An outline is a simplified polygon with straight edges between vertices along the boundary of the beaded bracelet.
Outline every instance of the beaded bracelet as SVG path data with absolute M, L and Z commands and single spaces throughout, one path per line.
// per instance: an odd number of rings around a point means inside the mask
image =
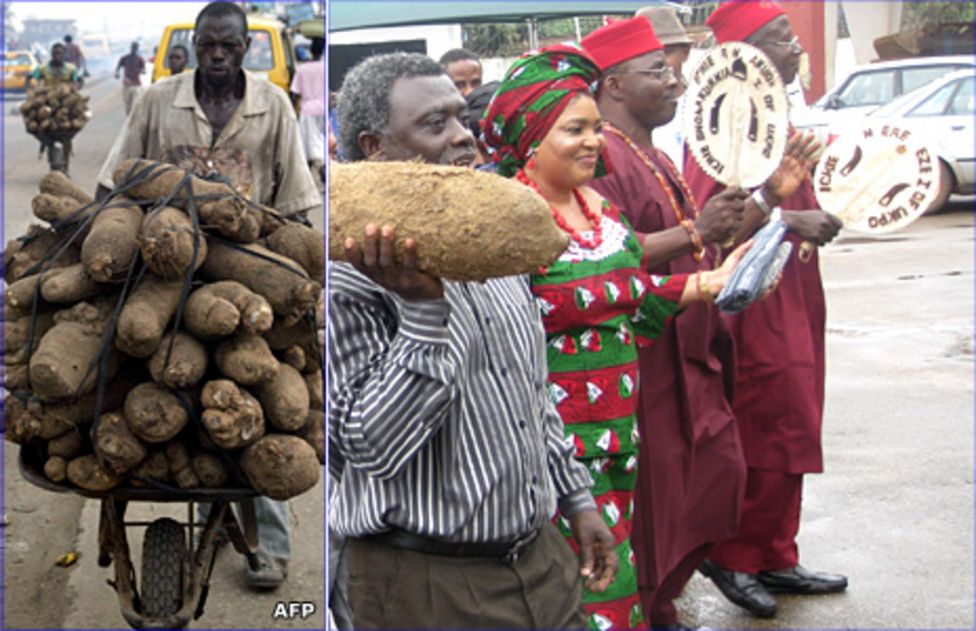
M 693 248 L 693 256 L 696 261 L 701 261 L 704 255 L 704 245 L 701 237 L 697 230 L 693 221 L 688 219 L 680 221 L 680 225 L 688 232 Z

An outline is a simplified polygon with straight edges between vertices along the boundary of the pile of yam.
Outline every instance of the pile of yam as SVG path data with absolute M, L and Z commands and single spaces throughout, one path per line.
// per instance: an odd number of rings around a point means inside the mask
M 56 86 L 41 86 L 32 90 L 20 108 L 27 132 L 36 136 L 55 134 L 71 136 L 83 128 L 89 118 L 86 112 L 89 97 L 80 93 L 72 85 L 63 84 Z
M 126 162 L 116 173 L 116 189 L 106 201 L 96 202 L 59 171 L 44 176 L 32 205 L 39 222 L 5 245 L 4 342 L 5 438 L 39 453 L 44 475 L 54 482 L 95 492 L 121 486 L 176 490 L 250 487 L 276 500 L 296 496 L 317 484 L 324 455 L 324 430 L 322 366 L 324 239 L 322 232 L 241 199 L 224 184 L 196 178 L 168 165 L 139 160 Z
M 431 165 L 412 162 L 360 162 L 330 166 L 329 258 L 333 260 L 346 260 L 346 239 L 353 238 L 361 244 L 366 225 L 393 226 L 395 254 L 401 259 L 406 239 L 415 240 L 417 249 L 418 268 L 439 277 L 463 281 L 482 281 L 488 278 L 531 273 L 554 262 L 569 246 L 569 235 L 557 227 L 548 204 L 542 196 L 520 182 L 463 167 Z

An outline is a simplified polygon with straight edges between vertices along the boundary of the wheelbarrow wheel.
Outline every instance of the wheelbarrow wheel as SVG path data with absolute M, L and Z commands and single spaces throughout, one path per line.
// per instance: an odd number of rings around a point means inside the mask
M 161 518 L 152 522 L 146 530 L 143 547 L 141 603 L 144 614 L 149 617 L 162 618 L 175 614 L 181 608 L 183 588 L 183 563 L 187 553 L 183 526 L 175 520 L 168 518 Z

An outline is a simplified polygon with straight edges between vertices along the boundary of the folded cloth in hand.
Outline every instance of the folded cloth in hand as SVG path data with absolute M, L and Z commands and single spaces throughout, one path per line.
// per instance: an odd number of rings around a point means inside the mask
M 787 261 L 792 250 L 792 244 L 783 240 L 787 227 L 779 217 L 779 212 L 774 212 L 773 218 L 752 237 L 753 245 L 738 264 L 731 277 L 716 299 L 717 306 L 725 313 L 738 313 L 769 290 L 780 274 Z

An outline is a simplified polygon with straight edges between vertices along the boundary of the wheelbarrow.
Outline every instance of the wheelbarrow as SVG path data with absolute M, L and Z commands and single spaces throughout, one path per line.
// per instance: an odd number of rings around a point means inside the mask
M 19 460 L 20 471 L 28 482 L 45 490 L 62 493 L 73 493 L 101 501 L 98 534 L 98 564 L 102 567 L 115 566 L 115 579 L 107 581 L 118 593 L 121 614 L 133 629 L 184 628 L 202 615 L 221 535 L 217 532 L 222 529 L 235 550 L 246 557 L 250 567 L 257 569 L 258 532 L 254 503 L 257 492 L 250 488 L 232 488 L 184 490 L 161 484 L 148 488 L 117 487 L 105 492 L 88 491 L 69 484 L 52 482 L 43 475 L 44 455 L 38 445 L 21 445 Z M 187 521 L 182 523 L 166 516 L 149 522 L 124 520 L 129 502 L 187 502 Z M 126 532 L 126 527 L 146 527 L 139 581 L 131 559 Z M 210 503 L 211 509 L 195 546 L 195 507 L 196 503 Z M 238 504 L 241 515 L 240 521 L 231 508 L 232 503 Z

